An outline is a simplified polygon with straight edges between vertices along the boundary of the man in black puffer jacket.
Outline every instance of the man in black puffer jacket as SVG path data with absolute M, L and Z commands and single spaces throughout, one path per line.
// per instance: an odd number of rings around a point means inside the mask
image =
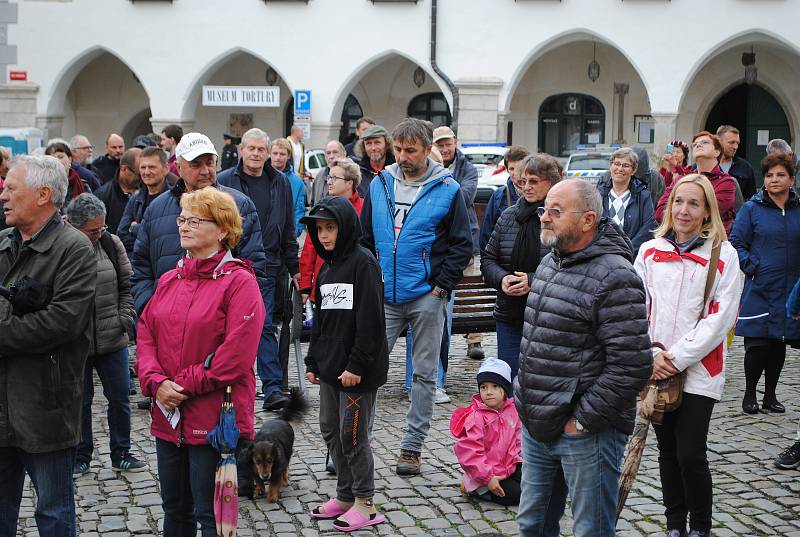
M 550 190 L 541 211 L 542 243 L 553 248 L 537 268 L 527 303 L 520 354 L 520 368 L 515 385 L 516 404 L 524 426 L 522 498 L 518 518 L 522 535 L 540 535 L 558 467 L 562 466 L 572 502 L 575 537 L 610 537 L 614 535 L 620 466 L 628 436 L 633 430 L 637 394 L 651 375 L 652 365 L 643 284 L 632 268 L 633 255 L 630 241 L 616 225 L 602 218 L 602 200 L 594 187 L 578 178 L 560 182 Z

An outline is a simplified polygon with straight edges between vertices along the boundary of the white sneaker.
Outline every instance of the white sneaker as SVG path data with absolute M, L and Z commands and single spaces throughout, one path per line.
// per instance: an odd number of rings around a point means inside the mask
M 435 403 L 438 404 L 449 403 L 451 400 L 443 388 L 438 388 L 437 386 L 435 396 Z

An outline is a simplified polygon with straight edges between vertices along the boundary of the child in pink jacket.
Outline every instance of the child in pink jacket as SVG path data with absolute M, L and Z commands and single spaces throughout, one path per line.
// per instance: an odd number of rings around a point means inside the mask
M 521 423 L 512 397 L 511 370 L 507 363 L 495 358 L 487 358 L 481 366 L 477 375 L 479 394 L 474 395 L 469 406 L 456 409 L 450 421 L 451 432 L 457 440 L 453 450 L 464 472 L 461 490 L 485 500 L 507 506 L 519 504 L 521 475 Z

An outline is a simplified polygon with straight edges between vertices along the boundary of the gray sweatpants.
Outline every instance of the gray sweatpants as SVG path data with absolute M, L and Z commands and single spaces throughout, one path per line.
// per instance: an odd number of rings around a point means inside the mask
M 369 424 L 375 409 L 377 390 L 364 393 L 349 393 L 341 390 L 341 386 L 332 385 L 325 382 L 320 382 L 320 409 L 319 420 L 321 432 L 337 472 L 337 499 L 344 502 L 352 502 L 356 498 L 368 498 L 374 495 L 374 459 L 370 443 Z
M 435 400 L 436 376 L 448 300 L 427 293 L 411 302 L 403 304 L 385 304 L 386 336 L 390 353 L 397 339 L 407 324 L 411 324 L 413 335 L 413 353 L 412 360 L 414 372 L 412 382 L 412 399 L 406 418 L 406 431 L 401 443 L 401 449 L 420 453 L 430 428 L 430 422 L 433 416 Z

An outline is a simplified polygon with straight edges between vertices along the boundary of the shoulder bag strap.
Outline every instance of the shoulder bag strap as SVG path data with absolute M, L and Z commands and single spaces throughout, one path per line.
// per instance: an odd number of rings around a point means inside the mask
M 711 292 L 712 287 L 713 287 L 717 271 L 720 257 L 721 243 L 716 245 L 712 248 L 711 255 L 709 262 L 703 301 L 703 308 L 701 311 L 700 318 L 703 318 L 707 302 Z

